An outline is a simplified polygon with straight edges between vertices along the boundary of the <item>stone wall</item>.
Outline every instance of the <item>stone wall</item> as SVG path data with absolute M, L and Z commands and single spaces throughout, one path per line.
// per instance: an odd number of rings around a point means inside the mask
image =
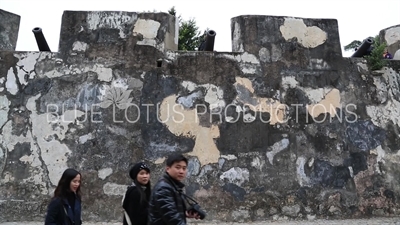
M 380 40 L 386 43 L 388 51 L 392 54 L 394 60 L 400 60 L 400 25 L 395 25 L 397 26 L 394 26 L 381 30 L 379 34 Z
M 9 221 L 43 220 L 47 204 L 64 169 L 74 167 L 83 173 L 83 221 L 120 221 L 122 217 L 120 202 L 127 185 L 131 182 L 127 173 L 132 164 L 143 159 L 151 165 L 153 185 L 163 171 L 165 157 L 172 152 L 183 152 L 189 159 L 187 186 L 186 191 L 197 199 L 208 214 L 207 220 L 228 221 L 259 221 L 282 218 L 307 219 L 318 217 L 341 218 L 399 215 L 400 205 L 399 151 L 400 101 L 400 62 L 395 60 L 388 61 L 388 66 L 379 71 L 369 71 L 364 59 L 342 58 L 336 20 L 265 16 L 239 16 L 231 19 L 233 52 L 177 52 L 177 24 L 175 18 L 164 13 L 94 12 L 65 11 L 63 16 L 59 52 L 22 52 L 0 51 L 0 210 L 0 222 Z M 163 65 L 156 66 L 160 58 Z
M 1 17 L 0 24 L 0 50 L 5 50 L 14 51 L 16 48 L 17 41 L 19 29 L 20 20 L 20 16 L 0 9 L 0 19 Z

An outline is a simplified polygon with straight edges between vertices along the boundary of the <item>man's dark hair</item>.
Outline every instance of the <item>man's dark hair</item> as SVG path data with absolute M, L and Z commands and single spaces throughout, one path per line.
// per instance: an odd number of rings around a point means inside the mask
M 174 153 L 170 155 L 169 155 L 166 161 L 166 165 L 169 167 L 171 167 L 174 163 L 178 163 L 182 161 L 184 161 L 187 165 L 188 163 L 188 162 L 187 158 L 182 155 L 183 154 L 178 153 Z

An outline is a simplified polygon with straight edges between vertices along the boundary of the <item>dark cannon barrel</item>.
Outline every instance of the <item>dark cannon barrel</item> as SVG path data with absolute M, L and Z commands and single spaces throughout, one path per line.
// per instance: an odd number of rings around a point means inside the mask
M 362 57 L 366 55 L 370 54 L 372 44 L 374 43 L 373 39 L 369 38 L 366 38 L 362 43 L 356 50 L 351 57 Z
M 50 51 L 50 49 L 44 36 L 41 28 L 37 27 L 36 27 L 31 31 L 34 33 L 35 37 L 39 50 L 40 51 Z
M 214 30 L 209 30 L 206 32 L 206 36 L 205 41 L 202 42 L 199 48 L 199 51 L 213 51 L 214 49 L 214 44 L 216 33 Z

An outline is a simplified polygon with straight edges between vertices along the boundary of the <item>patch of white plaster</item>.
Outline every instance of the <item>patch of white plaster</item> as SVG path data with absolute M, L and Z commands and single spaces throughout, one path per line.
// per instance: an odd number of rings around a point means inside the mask
M 286 90 L 290 88 L 294 88 L 298 85 L 298 81 L 296 80 L 295 76 L 286 76 L 282 77 L 282 87 Z
M 202 95 L 201 91 L 191 93 L 189 96 L 182 96 L 178 98 L 177 102 L 187 108 L 189 108 L 193 107 L 194 102 L 200 97 L 202 97 Z
M 245 53 L 235 55 L 235 59 L 239 62 L 249 63 L 254 64 L 258 64 L 260 63 L 256 56 L 252 54 L 250 54 L 246 52 L 243 52 Z
M 195 90 L 197 88 L 197 84 L 193 83 L 195 82 L 187 81 L 182 81 L 181 85 L 186 89 L 191 92 Z
M 313 104 L 315 104 L 323 100 L 326 95 L 333 89 L 329 88 L 319 88 L 315 89 L 309 88 L 302 88 L 302 89 L 305 93 L 305 94 L 310 100 Z
M 157 159 L 157 161 L 156 159 L 154 163 L 157 164 L 163 164 L 165 162 L 166 158 L 164 157 L 160 158 Z
M 28 81 L 25 76 L 28 75 L 27 77 L 29 79 L 33 79 L 36 74 L 35 72 L 35 68 L 36 62 L 37 62 L 40 55 L 40 52 L 31 52 L 27 53 L 24 53 L 14 54 L 15 57 L 19 59 L 17 63 L 18 78 L 19 82 L 23 85 L 27 85 Z
M 375 163 L 375 170 L 378 174 L 382 174 L 384 173 L 381 169 L 380 163 L 384 164 L 385 162 L 385 155 L 386 155 L 384 150 L 383 150 L 381 145 L 380 145 L 374 149 L 370 150 L 370 154 L 375 155 L 377 155 L 377 163 Z
M 218 111 L 224 107 L 226 106 L 225 102 L 223 98 L 223 94 L 224 94 L 223 90 L 219 87 L 215 85 L 211 84 L 205 84 L 200 86 L 205 87 L 206 90 L 205 99 L 206 102 L 209 103 L 209 107 L 212 112 L 214 111 Z
M 359 62 L 358 64 L 357 62 L 357 68 L 360 73 L 365 73 L 369 71 L 368 66 L 366 63 Z
M 314 58 L 310 59 L 310 67 L 311 69 L 320 70 L 329 70 L 331 68 L 327 62 L 322 59 L 319 59 Z
M 4 84 L 6 80 L 6 78 L 5 77 L 1 77 L 0 80 L 0 91 L 1 93 L 4 89 Z
M 290 18 L 285 18 L 285 22 L 280 28 L 281 34 L 287 41 L 295 37 L 296 37 L 298 42 L 307 48 L 314 48 L 324 43 L 327 39 L 327 33 L 318 27 L 315 26 L 307 27 L 302 19 Z
M 224 92 L 223 92 L 222 88 L 212 84 L 206 84 L 198 85 L 190 81 L 184 81 L 180 84 L 189 91 L 192 92 L 197 89 L 195 88 L 203 87 L 205 90 L 204 100 L 208 103 L 209 103 L 209 109 L 213 112 L 218 112 L 222 110 L 222 108 L 226 106 L 226 104 L 223 97 Z M 199 96 L 200 95 L 196 94 L 198 98 Z
M 138 19 L 135 24 L 134 27 L 133 32 L 135 33 L 139 33 L 143 35 L 143 38 L 148 39 L 153 39 L 157 37 L 157 34 L 160 27 L 160 22 L 148 19 Z
M 252 74 L 256 73 L 257 70 L 260 70 L 260 63 L 256 56 L 255 55 L 244 52 L 244 53 L 234 56 L 235 60 L 239 62 L 240 63 L 240 67 L 243 73 L 248 74 Z
M 385 33 L 385 39 L 387 43 L 388 47 L 389 46 L 399 41 L 400 41 L 400 26 L 398 26 L 386 30 Z
M 36 100 L 40 97 L 40 93 L 36 96 L 29 98 L 26 107 L 31 111 L 32 131 L 32 135 L 37 139 L 37 144 L 40 148 L 42 158 L 46 165 L 48 170 L 50 180 L 53 185 L 57 185 L 59 179 L 64 170 L 68 168 L 67 163 L 68 155 L 71 154 L 71 150 L 65 145 L 56 140 L 54 136 L 57 135 L 58 140 L 63 140 L 68 129 L 68 124 L 76 122 L 76 119 L 84 115 L 84 112 L 76 110 L 68 110 L 62 115 L 55 115 L 50 113 L 38 114 L 36 110 Z
M 250 218 L 250 214 L 249 210 L 241 209 L 236 210 L 232 211 L 232 217 L 234 221 L 242 222 L 247 219 Z
M 166 50 L 165 53 L 166 60 L 171 61 L 175 61 L 178 53 L 174 51 L 168 50 Z
M 127 186 L 125 185 L 121 185 L 114 183 L 107 182 L 107 183 L 103 185 L 103 190 L 104 194 L 108 195 L 109 196 L 123 196 L 125 193 L 127 189 Z
M 112 28 L 119 29 L 119 34 L 121 38 L 126 38 L 126 36 L 124 32 L 126 22 L 127 23 L 133 23 L 131 22 L 137 19 L 137 14 L 131 14 L 129 15 L 125 12 L 119 11 L 121 12 L 108 12 L 98 11 L 94 11 L 87 14 L 87 23 L 88 27 L 90 30 L 94 30 L 102 28 Z
M 379 126 L 383 128 L 385 128 L 388 122 L 391 121 L 398 126 L 400 126 L 400 102 L 397 101 L 393 99 L 389 99 L 386 103 L 385 105 L 381 106 L 370 105 L 366 106 L 366 109 L 367 115 L 371 117 L 371 121 L 377 126 Z
M 256 168 L 261 171 L 265 163 L 264 164 L 264 160 L 260 159 L 260 157 L 255 157 L 251 163 L 251 166 L 255 168 Z
M 309 114 L 315 118 L 324 113 L 329 113 L 331 117 L 335 117 L 336 115 L 336 108 L 340 108 L 341 107 L 340 100 L 341 99 L 340 95 L 340 91 L 337 89 L 332 89 L 331 91 L 326 94 L 322 100 L 315 104 L 307 105 L 307 109 Z
M 239 186 L 242 186 L 242 184 L 249 181 L 249 172 L 247 168 L 244 168 L 234 167 L 226 171 L 221 175 L 220 174 L 220 178 L 222 181 L 227 178 L 228 182 L 235 184 Z
M 266 155 L 271 165 L 273 165 L 273 160 L 275 155 L 285 149 L 289 146 L 289 139 L 285 138 L 275 143 L 270 147 L 267 149 L 272 151 L 267 152 Z
M 79 143 L 82 144 L 86 143 L 89 139 L 90 140 L 94 139 L 94 135 L 91 133 L 87 134 L 86 134 L 79 137 Z
M 388 87 L 385 82 L 382 81 L 382 77 L 378 76 L 373 76 L 374 82 L 375 87 L 376 85 L 377 98 L 380 102 L 382 104 L 387 101 L 387 95 Z
M 232 37 L 232 46 L 234 47 L 235 51 L 240 52 L 244 52 L 244 48 L 242 43 L 241 40 L 241 32 L 240 25 L 236 22 L 235 21 Z
M 98 80 L 108 82 L 112 80 L 112 70 L 111 68 L 107 68 L 100 64 L 95 64 L 93 67 L 88 70 L 88 71 L 92 71 L 97 73 L 98 75 Z
M 350 177 L 352 177 L 353 179 L 354 175 L 354 171 L 352 167 L 353 166 L 348 166 L 349 174 L 350 172 Z
M 32 176 L 28 178 L 23 180 L 23 182 L 32 182 L 37 185 L 43 195 L 48 193 L 46 181 L 45 183 L 44 178 L 44 172 L 42 168 L 42 163 L 39 157 L 39 150 L 35 144 L 35 142 L 32 137 L 32 133 L 29 131 L 24 135 L 16 136 L 12 134 L 12 121 L 9 121 L 4 125 L 2 134 L 0 134 L 1 145 L 5 147 L 4 151 L 9 151 L 9 152 L 13 151 L 16 144 L 21 143 L 29 143 L 31 148 L 30 154 L 22 156 L 19 160 L 24 163 L 30 165 L 29 172 Z
M 5 157 L 5 151 L 7 151 L 2 149 L 4 148 L 0 146 L 0 162 L 2 162 L 1 159 L 2 161 Z M 0 143 L 3 143 L 5 141 L 3 140 L 2 139 L 3 135 L 2 137 L 0 134 Z
M 98 172 L 98 177 L 103 180 L 113 173 L 113 169 L 111 168 L 102 168 L 104 169 L 100 169 Z
M 400 49 L 398 50 L 397 50 L 393 56 L 393 59 L 396 60 L 400 60 Z
M 107 82 L 111 81 L 113 77 L 112 70 L 111 68 L 108 68 L 101 64 L 96 64 L 92 65 L 69 65 L 71 66 L 62 65 L 55 67 L 55 69 L 41 73 L 38 73 L 40 77 L 47 77 L 52 78 L 59 77 L 65 75 L 73 75 L 85 73 L 90 71 L 95 73 L 98 74 L 98 80 Z
M 174 41 L 177 46 L 179 42 L 179 20 L 177 17 L 175 20 L 175 34 Z
M 221 155 L 221 158 L 223 158 L 227 160 L 235 160 L 238 158 L 234 155 L 229 154 L 227 155 Z
M 309 186 L 310 184 L 310 180 L 307 176 L 305 172 L 304 167 L 306 163 L 306 159 L 305 158 L 301 156 L 302 157 L 298 157 L 297 161 L 296 159 L 297 175 L 297 180 L 300 186 Z
M 19 88 L 18 88 L 15 75 L 13 71 L 13 68 L 10 68 L 8 71 L 7 75 L 6 88 L 9 93 L 13 95 L 15 95 L 19 90 Z
M 2 180 L 0 180 L 0 183 L 4 183 L 13 182 L 15 179 L 15 177 L 11 176 L 13 175 L 8 172 L 5 172 L 4 175 L 4 179 Z
M 88 46 L 88 44 L 84 42 L 79 41 L 75 41 L 73 44 L 72 49 L 74 51 L 83 52 L 81 51 L 86 51 Z
M 7 97 L 6 95 L 0 95 L 0 127 L 2 127 L 8 120 L 8 115 L 10 102 Z
M 264 47 L 259 50 L 259 55 L 260 61 L 265 62 L 270 62 L 271 60 L 270 53 L 268 49 Z

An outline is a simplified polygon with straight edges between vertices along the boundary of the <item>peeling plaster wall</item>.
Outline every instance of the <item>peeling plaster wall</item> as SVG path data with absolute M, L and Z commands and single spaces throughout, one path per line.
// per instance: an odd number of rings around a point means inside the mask
M 15 51 L 18 36 L 20 21 L 20 16 L 0 9 L 0 50 L 7 51 L 5 50 L 11 51 Z
M 386 43 L 387 47 L 387 49 L 391 55 L 392 53 L 393 59 L 400 60 L 400 25 L 396 25 L 382 30 L 380 31 L 379 36 L 381 41 Z
M 63 16 L 59 53 L 0 51 L 0 222 L 11 221 L 43 220 L 48 202 L 64 169 L 70 167 L 78 169 L 83 174 L 83 221 L 121 221 L 123 215 L 120 204 L 123 193 L 131 182 L 128 175 L 129 168 L 139 160 L 145 159 L 152 168 L 152 184 L 161 175 L 167 155 L 173 152 L 181 152 L 189 158 L 186 192 L 196 198 L 208 214 L 207 220 L 232 221 L 252 221 L 276 219 L 340 218 L 399 215 L 400 205 L 399 151 L 400 103 L 400 62 L 392 60 L 383 70 L 371 72 L 362 59 L 341 58 L 336 20 L 311 19 L 265 16 L 241 16 L 232 18 L 233 53 L 176 51 L 176 20 L 167 14 L 119 12 L 78 12 L 66 11 Z M 158 58 L 164 59 L 161 67 L 155 67 Z

